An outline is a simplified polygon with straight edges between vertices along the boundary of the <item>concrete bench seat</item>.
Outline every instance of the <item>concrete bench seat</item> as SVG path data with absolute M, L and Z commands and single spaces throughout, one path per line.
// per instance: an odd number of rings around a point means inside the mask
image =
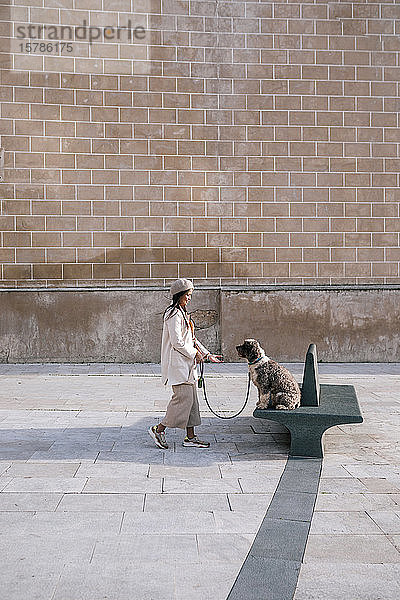
M 323 457 L 323 448 L 322 437 L 326 430 L 335 425 L 364 422 L 354 387 L 350 385 L 319 385 L 317 356 L 315 344 L 311 344 L 307 352 L 303 378 L 301 404 L 299 408 L 292 410 L 254 409 L 253 417 L 271 420 L 281 423 L 288 429 L 291 437 L 289 455 L 294 456 Z

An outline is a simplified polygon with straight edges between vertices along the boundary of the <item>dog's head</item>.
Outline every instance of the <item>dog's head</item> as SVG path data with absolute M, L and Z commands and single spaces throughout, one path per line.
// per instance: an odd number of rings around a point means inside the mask
M 253 362 L 264 355 L 264 352 L 260 345 L 258 341 L 254 339 L 246 339 L 242 345 L 236 346 L 237 354 L 242 358 L 246 358 L 249 362 Z

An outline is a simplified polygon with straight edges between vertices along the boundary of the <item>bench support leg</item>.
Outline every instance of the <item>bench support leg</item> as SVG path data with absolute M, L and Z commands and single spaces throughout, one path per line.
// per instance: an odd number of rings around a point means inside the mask
M 327 428 L 326 427 L 322 428 L 314 427 L 316 428 L 299 430 L 295 428 L 292 432 L 289 427 L 290 437 L 291 435 L 289 455 L 292 456 L 299 456 L 323 458 L 323 446 L 322 437 Z

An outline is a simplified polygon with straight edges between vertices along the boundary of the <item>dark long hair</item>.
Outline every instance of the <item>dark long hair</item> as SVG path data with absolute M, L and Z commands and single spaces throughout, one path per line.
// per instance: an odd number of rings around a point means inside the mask
M 164 312 L 163 317 L 164 318 L 168 319 L 173 315 L 175 311 L 179 306 L 179 302 L 182 296 L 188 292 L 190 290 L 184 290 L 182 291 L 177 293 L 173 295 L 172 302 L 166 309 Z M 182 309 L 186 312 L 185 308 Z

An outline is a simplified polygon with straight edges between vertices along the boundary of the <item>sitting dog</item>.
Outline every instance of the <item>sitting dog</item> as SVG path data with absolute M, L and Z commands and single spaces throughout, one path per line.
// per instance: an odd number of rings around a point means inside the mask
M 292 374 L 285 368 L 265 355 L 264 351 L 257 340 L 253 339 L 246 339 L 243 344 L 236 347 L 239 357 L 248 359 L 249 370 L 252 381 L 258 389 L 259 398 L 256 407 L 262 409 L 272 409 L 285 410 L 297 408 L 300 404 L 300 389 Z

